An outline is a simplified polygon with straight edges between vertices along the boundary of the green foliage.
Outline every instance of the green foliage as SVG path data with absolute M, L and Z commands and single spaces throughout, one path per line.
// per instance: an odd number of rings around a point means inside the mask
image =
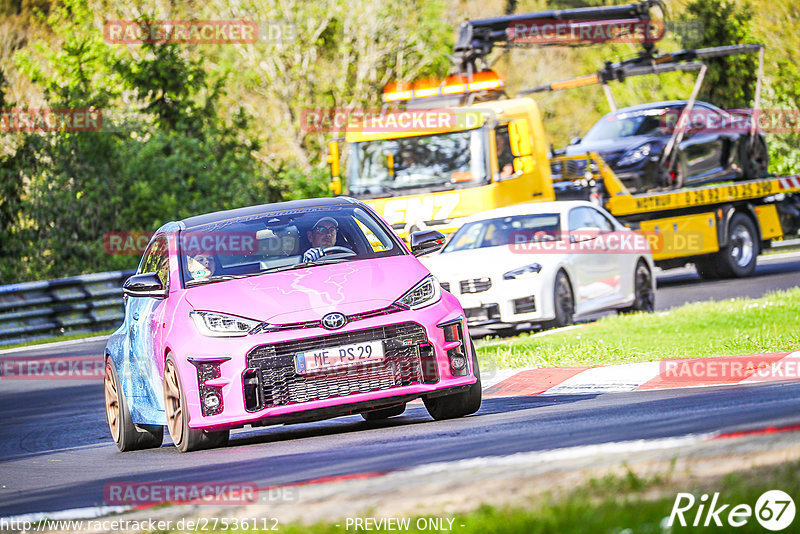
M 750 43 L 752 38 L 753 10 L 749 4 L 738 5 L 732 0 L 692 0 L 686 7 L 684 18 L 702 21 L 703 27 L 702 37 L 698 40 L 692 39 L 690 43 L 683 43 L 688 47 L 694 46 L 698 48 Z M 708 69 L 698 98 L 724 108 L 744 108 L 752 106 L 754 97 L 757 74 L 757 58 L 754 53 L 706 60 Z M 685 42 L 689 36 L 684 36 Z

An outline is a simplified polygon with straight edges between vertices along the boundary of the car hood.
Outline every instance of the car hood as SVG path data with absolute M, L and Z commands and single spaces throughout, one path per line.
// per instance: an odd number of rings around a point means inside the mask
M 625 151 L 636 148 L 647 142 L 657 141 L 661 138 L 654 136 L 643 135 L 639 136 L 633 136 L 621 138 L 582 142 L 578 144 L 566 147 L 566 155 L 570 156 L 581 155 L 591 152 L 596 152 L 601 154 L 605 154 Z
M 285 324 L 318 320 L 324 315 L 333 311 L 338 311 L 347 315 L 384 308 L 389 306 L 430 273 L 414 256 L 404 255 L 375 259 L 353 261 L 269 274 L 197 286 L 186 290 L 186 300 L 196 310 L 216 311 L 279 324 Z
M 466 250 L 427 257 L 421 259 L 432 273 L 443 281 L 454 282 L 467 279 L 501 275 L 510 270 L 534 263 L 539 263 L 544 268 L 549 265 L 559 262 L 563 255 L 559 253 L 524 253 L 513 250 L 511 246 L 498 246 L 496 247 Z

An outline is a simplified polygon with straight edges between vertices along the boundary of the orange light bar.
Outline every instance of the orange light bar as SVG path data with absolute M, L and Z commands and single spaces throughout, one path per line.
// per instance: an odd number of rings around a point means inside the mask
M 556 90 L 567 89 L 600 83 L 599 82 L 599 77 L 595 74 L 572 79 L 551 84 L 551 90 Z
M 448 76 L 445 80 L 445 84 L 441 91 L 442 95 L 448 95 L 464 93 L 467 89 L 467 82 L 465 78 L 461 76 L 457 75 Z
M 439 80 L 422 80 L 414 83 L 414 96 L 417 98 L 423 98 L 428 97 L 435 96 L 439 94 Z
M 490 70 L 487 70 L 474 74 L 473 81 L 468 83 L 468 91 L 478 91 L 499 89 L 503 87 L 503 82 L 495 72 Z
M 387 85 L 384 90 L 383 99 L 386 102 L 392 102 L 411 99 L 413 95 L 413 91 L 409 82 L 395 82 Z

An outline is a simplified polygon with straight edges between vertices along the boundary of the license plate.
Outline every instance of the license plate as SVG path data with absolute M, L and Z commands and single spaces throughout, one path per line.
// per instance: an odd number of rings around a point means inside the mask
M 383 361 L 384 357 L 383 341 L 378 340 L 339 346 L 295 354 L 295 366 L 298 373 L 304 374 L 317 371 L 341 368 L 364 363 Z

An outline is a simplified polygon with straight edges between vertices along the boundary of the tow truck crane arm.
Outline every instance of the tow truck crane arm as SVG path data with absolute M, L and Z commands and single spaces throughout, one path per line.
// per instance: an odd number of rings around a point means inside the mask
M 454 50 L 454 57 L 459 73 L 468 76 L 478 71 L 477 63 L 480 62 L 487 66 L 487 58 L 495 46 L 501 46 L 505 48 L 516 46 L 514 29 L 515 25 L 539 21 L 598 21 L 641 22 L 650 20 L 650 10 L 654 7 L 659 7 L 662 13 L 667 13 L 662 0 L 644 0 L 638 3 L 615 6 L 590 7 L 560 10 L 551 10 L 466 21 L 460 25 L 458 36 Z M 653 43 L 643 43 L 645 50 L 653 50 Z
M 520 91 L 518 96 L 539 92 L 553 91 L 597 84 L 606 84 L 612 81 L 623 81 L 627 78 L 635 76 L 680 71 L 700 70 L 703 65 L 702 60 L 739 54 L 760 51 L 763 47 L 759 44 L 740 44 L 734 45 L 676 51 L 658 55 L 645 52 L 634 58 L 618 62 L 607 62 L 603 69 L 594 74 L 585 75 L 546 84 L 533 88 Z

